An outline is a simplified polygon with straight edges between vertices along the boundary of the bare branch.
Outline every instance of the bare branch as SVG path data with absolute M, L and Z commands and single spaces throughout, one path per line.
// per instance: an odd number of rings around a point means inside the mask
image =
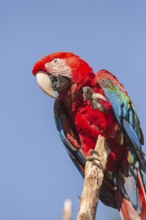
M 71 200 L 67 199 L 66 201 L 65 199 L 63 212 L 63 216 L 62 220 L 71 220 L 72 218 L 72 205 Z
M 96 151 L 93 155 L 94 158 L 93 161 L 89 161 L 87 160 L 85 168 L 85 176 L 83 190 L 81 198 L 79 210 L 77 218 L 77 220 L 94 220 L 95 218 L 97 205 L 98 203 L 100 192 L 100 190 L 102 183 L 104 175 L 104 171 L 103 171 L 106 165 L 108 154 L 109 156 L 110 150 L 107 145 L 104 137 L 100 136 L 99 136 L 96 144 L 95 149 L 97 152 L 96 154 Z M 94 164 L 98 162 L 98 164 Z

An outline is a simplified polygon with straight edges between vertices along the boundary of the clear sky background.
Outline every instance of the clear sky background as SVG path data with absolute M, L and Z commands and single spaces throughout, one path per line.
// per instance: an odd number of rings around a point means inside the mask
M 146 7 L 146 0 L 125 0 L 121 1 L 113 0 L 92 0 L 88 1 L 78 0 L 71 1 L 67 0 L 56 1 L 44 0 L 24 0 L 26 1 L 16 0 L 11 1 L 5 0 L 1 0 L 0 5 L 0 115 L 0 220 L 60 220 L 61 216 L 64 200 L 70 198 L 73 203 L 73 218 L 75 220 L 79 203 L 78 195 L 81 195 L 83 181 L 80 175 L 70 160 L 57 134 L 53 117 L 53 100 L 46 96 L 39 88 L 36 83 L 35 78 L 30 72 L 34 63 L 43 56 L 56 51 L 69 51 L 78 54 L 92 66 L 95 72 L 102 68 L 106 68 L 118 77 L 125 87 L 132 99 L 140 119 L 144 135 L 146 134 L 146 124 L 145 120 L 146 108 Z M 98 208 L 97 219 L 108 220 L 116 220 L 120 219 L 119 215 L 112 209 L 107 207 L 100 203 Z M 144 150 L 146 154 L 145 146 Z

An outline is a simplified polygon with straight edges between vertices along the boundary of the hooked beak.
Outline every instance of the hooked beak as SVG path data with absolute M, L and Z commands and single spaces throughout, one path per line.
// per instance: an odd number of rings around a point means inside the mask
M 56 97 L 55 93 L 52 87 L 52 84 L 48 75 L 45 73 L 41 71 L 36 74 L 36 79 L 38 84 L 43 91 L 48 95 L 53 98 L 57 98 Z

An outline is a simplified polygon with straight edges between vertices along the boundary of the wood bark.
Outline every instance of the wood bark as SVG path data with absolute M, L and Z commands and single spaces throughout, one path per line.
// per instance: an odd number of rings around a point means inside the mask
M 90 161 L 90 158 L 87 160 L 85 168 L 85 174 L 83 190 L 80 201 L 80 205 L 77 217 L 77 220 L 95 220 L 97 206 L 99 199 L 100 191 L 102 184 L 104 176 L 104 171 L 109 153 L 110 153 L 110 149 L 108 147 L 104 137 L 103 136 L 99 136 L 94 150 L 98 153 L 94 153 L 92 157 L 94 158 L 94 159 Z

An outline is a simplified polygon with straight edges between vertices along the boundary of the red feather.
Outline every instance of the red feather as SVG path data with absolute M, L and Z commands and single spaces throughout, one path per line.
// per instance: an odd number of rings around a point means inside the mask
M 70 67 L 72 73 L 71 78 L 72 83 L 69 89 L 64 91 L 59 92 L 59 95 L 55 104 L 55 114 L 56 120 L 60 120 L 66 137 L 70 144 L 75 150 L 79 150 L 82 155 L 86 157 L 90 155 L 90 150 L 94 149 L 97 139 L 100 134 L 106 138 L 109 147 L 111 151 L 106 165 L 105 175 L 100 197 L 104 203 L 115 208 L 118 208 L 121 213 L 121 216 L 126 220 L 140 219 L 145 220 L 146 218 L 146 196 L 144 186 L 140 172 L 136 169 L 137 179 L 138 198 L 140 206 L 140 215 L 128 197 L 128 192 L 123 188 L 129 186 L 126 178 L 129 174 L 129 170 L 131 165 L 127 158 L 128 158 L 129 147 L 131 143 L 121 125 L 117 121 L 110 102 L 106 99 L 106 101 L 102 100 L 100 102 L 104 108 L 104 112 L 97 108 L 93 108 L 89 100 L 85 100 L 83 97 L 83 87 L 87 86 L 91 88 L 94 93 L 98 93 L 105 97 L 104 93 L 100 86 L 100 81 L 103 78 L 110 80 L 120 88 L 121 92 L 127 95 L 127 93 L 124 88 L 112 74 L 107 71 L 103 70 L 100 71 L 95 75 L 88 63 L 72 53 L 62 52 L 64 53 L 55 53 L 45 57 L 36 63 L 32 71 L 34 75 L 39 71 L 46 71 L 45 66 L 46 63 L 51 61 L 56 58 L 60 58 L 65 60 L 67 65 Z M 78 157 L 76 163 L 78 167 L 84 173 L 84 167 L 79 158 Z M 75 158 L 74 150 L 70 150 Z M 115 183 L 115 176 L 119 184 Z

